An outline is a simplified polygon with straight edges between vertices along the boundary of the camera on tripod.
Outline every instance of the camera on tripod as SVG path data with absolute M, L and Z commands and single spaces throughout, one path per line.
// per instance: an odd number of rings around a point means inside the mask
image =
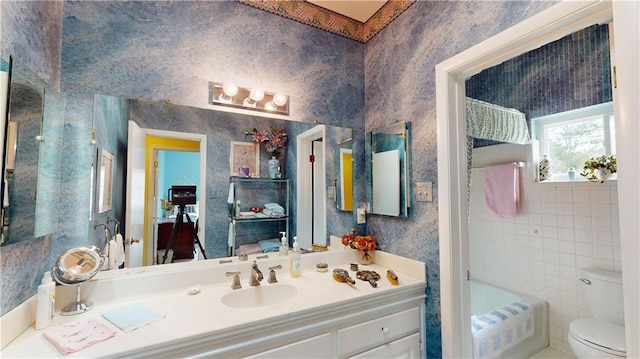
M 169 238 L 167 247 L 162 258 L 162 264 L 166 263 L 168 255 L 171 254 L 170 260 L 171 264 L 174 260 L 178 239 L 181 238 L 183 230 L 184 219 L 186 216 L 186 224 L 191 230 L 193 243 L 198 245 L 201 253 L 205 260 L 207 257 L 203 247 L 198 237 L 198 221 L 194 224 L 191 219 L 191 218 L 185 211 L 186 205 L 193 205 L 197 203 L 196 192 L 196 186 L 174 185 L 168 190 L 168 198 L 171 198 L 171 203 L 178 206 L 179 210 Z
M 189 186 L 173 185 L 168 191 L 168 198 L 171 198 L 171 203 L 174 205 L 181 206 L 193 204 L 196 204 L 196 186 Z

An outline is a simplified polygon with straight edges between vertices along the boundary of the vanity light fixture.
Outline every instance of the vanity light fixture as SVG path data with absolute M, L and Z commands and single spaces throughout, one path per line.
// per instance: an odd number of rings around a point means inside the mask
M 220 105 L 251 110 L 266 112 L 284 115 L 289 115 L 289 96 L 281 93 L 275 93 L 264 91 L 259 88 L 253 88 L 251 89 L 237 86 L 231 82 L 218 83 L 216 82 L 209 82 L 209 103 L 213 105 Z

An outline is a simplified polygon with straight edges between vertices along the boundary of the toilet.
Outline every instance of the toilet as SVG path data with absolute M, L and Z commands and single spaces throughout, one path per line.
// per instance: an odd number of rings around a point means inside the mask
M 573 320 L 570 324 L 568 339 L 571 349 L 578 358 L 626 358 L 623 298 L 622 287 L 622 273 L 590 268 L 582 268 L 580 275 L 580 284 L 583 288 L 586 299 L 594 318 Z

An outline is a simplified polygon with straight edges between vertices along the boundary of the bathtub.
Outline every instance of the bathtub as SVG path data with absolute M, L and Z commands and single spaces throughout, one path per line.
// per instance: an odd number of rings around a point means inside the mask
M 470 281 L 471 301 L 471 311 L 472 315 L 479 315 L 497 309 L 515 302 L 523 302 L 529 305 L 533 310 L 534 334 L 522 342 L 502 353 L 500 358 L 521 358 L 526 359 L 549 346 L 548 306 L 548 303 L 544 300 L 527 295 L 518 293 L 483 282 L 472 280 Z

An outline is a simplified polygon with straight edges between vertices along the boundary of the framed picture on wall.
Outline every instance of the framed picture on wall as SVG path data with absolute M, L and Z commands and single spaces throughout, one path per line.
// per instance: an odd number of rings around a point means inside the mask
M 255 177 L 259 177 L 260 167 L 260 148 L 258 144 L 253 142 L 248 142 L 230 141 L 230 176 Z M 240 174 L 241 169 L 249 167 L 246 173 Z
M 103 148 L 98 148 L 97 154 L 96 177 L 96 205 L 97 213 L 102 213 L 112 209 L 113 179 L 114 157 L 111 153 Z

